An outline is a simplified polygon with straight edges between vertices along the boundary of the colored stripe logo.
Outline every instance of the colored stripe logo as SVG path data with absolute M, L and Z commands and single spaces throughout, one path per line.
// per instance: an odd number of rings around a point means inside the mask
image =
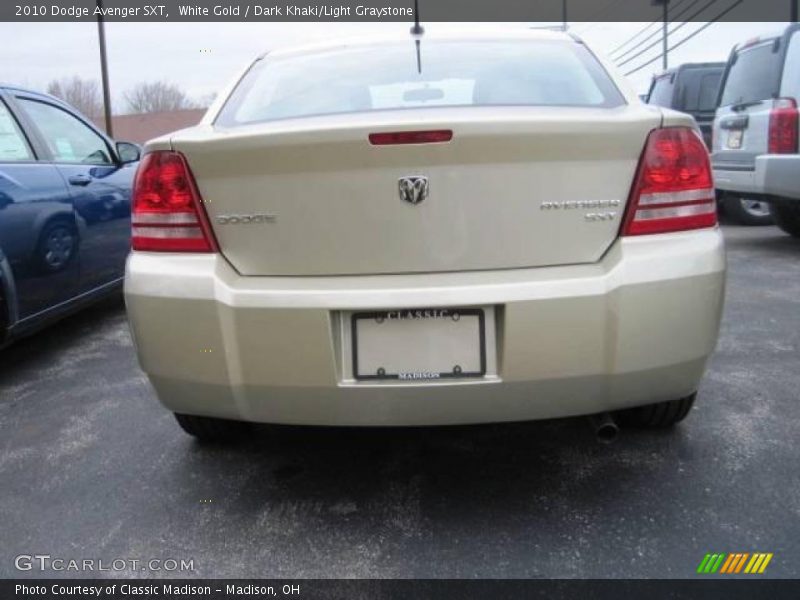
M 697 568 L 697 574 L 738 574 L 742 573 L 747 574 L 759 574 L 763 573 L 772 559 L 774 553 L 707 553 Z

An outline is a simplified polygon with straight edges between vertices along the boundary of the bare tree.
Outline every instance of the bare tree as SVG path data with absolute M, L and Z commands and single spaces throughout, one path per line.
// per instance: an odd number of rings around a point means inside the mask
M 216 98 L 217 94 L 215 93 L 210 93 L 203 95 L 198 98 L 196 104 L 198 108 L 207 108 L 213 103 Z
M 161 81 L 149 83 L 145 82 L 138 84 L 124 94 L 130 112 L 138 113 L 161 112 L 193 108 L 196 106 L 183 91 L 176 85 Z
M 103 105 L 98 83 L 94 80 L 85 80 L 75 75 L 74 77 L 51 81 L 47 87 L 47 92 L 52 95 L 58 97 L 74 107 L 86 116 L 93 118 L 100 116 L 103 111 Z

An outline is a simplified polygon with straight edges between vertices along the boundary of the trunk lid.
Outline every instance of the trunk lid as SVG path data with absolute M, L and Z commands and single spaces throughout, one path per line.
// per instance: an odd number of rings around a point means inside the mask
M 412 273 L 532 267 L 597 262 L 617 236 L 629 191 L 646 137 L 661 121 L 660 111 L 649 107 L 625 106 L 617 108 L 490 108 L 424 109 L 289 120 L 229 129 L 202 126 L 176 134 L 171 145 L 187 157 L 223 254 L 242 275 L 326 275 Z M 451 129 L 454 137 L 447 143 L 374 146 L 367 139 L 371 133 Z M 401 200 L 398 181 L 405 176 L 427 176 L 430 195 L 417 205 Z

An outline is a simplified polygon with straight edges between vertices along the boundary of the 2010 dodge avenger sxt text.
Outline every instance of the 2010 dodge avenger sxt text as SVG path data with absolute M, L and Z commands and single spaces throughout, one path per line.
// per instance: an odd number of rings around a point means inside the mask
M 717 338 L 724 289 L 725 261 L 707 152 L 690 116 L 643 105 L 618 75 L 580 41 L 565 34 L 532 31 L 377 39 L 277 51 L 257 59 L 209 111 L 199 126 L 148 143 L 134 188 L 133 249 L 127 265 L 126 301 L 139 359 L 164 405 L 176 413 L 183 428 L 203 440 L 236 436 L 251 422 L 329 425 L 424 425 L 511 421 L 619 411 L 631 422 L 647 426 L 669 426 L 686 416 Z

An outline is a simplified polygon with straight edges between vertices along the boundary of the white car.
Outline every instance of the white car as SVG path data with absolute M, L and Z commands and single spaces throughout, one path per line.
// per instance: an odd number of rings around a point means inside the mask
M 206 440 L 240 436 L 251 422 L 355 426 L 464 424 L 612 413 L 644 426 L 667 426 L 681 420 L 689 410 L 717 338 L 724 291 L 725 261 L 707 152 L 691 116 L 642 104 L 623 79 L 579 40 L 561 33 L 506 30 L 498 32 L 389 37 L 275 51 L 257 59 L 209 111 L 200 125 L 148 143 L 133 191 L 133 250 L 127 264 L 125 295 L 139 360 L 161 400 L 188 433 Z

